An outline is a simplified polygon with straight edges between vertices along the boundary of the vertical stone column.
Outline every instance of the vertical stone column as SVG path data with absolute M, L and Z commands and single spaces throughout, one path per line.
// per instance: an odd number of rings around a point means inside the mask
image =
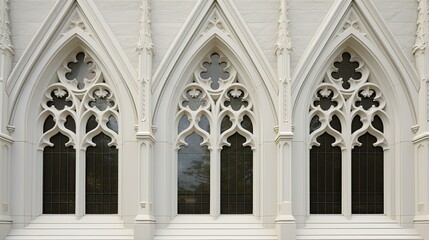
M 152 134 L 151 98 L 152 61 L 154 52 L 150 25 L 150 0 L 142 0 L 139 39 L 137 45 L 137 50 L 139 54 L 139 86 L 138 111 L 139 117 L 137 137 L 139 148 L 139 153 L 138 157 L 139 165 L 139 176 L 138 189 L 139 193 L 138 214 L 135 219 L 135 239 L 148 240 L 152 239 L 155 229 L 155 220 L 153 214 L 153 155 L 152 151 L 155 140 Z
M 13 127 L 7 125 L 8 117 L 8 97 L 6 91 L 6 83 L 11 71 L 13 57 L 14 53 L 10 37 L 10 31 L 9 8 L 8 6 L 9 0 L 1 0 L 0 4 L 0 82 L 0 239 L 3 239 L 7 234 L 11 228 L 10 205 L 10 150 L 13 140 L 10 135 L 13 131 Z
M 429 4 L 428 0 L 418 0 L 418 14 L 417 23 L 416 40 L 413 51 L 416 61 L 416 66 L 419 74 L 420 86 L 418 100 L 418 124 L 412 128 L 413 132 L 416 133 L 415 137 L 413 141 L 415 146 L 415 174 L 416 196 L 416 206 L 414 222 L 416 227 L 419 231 L 424 239 L 429 239 L 429 53 L 427 47 L 429 39 Z
M 276 51 L 278 68 L 279 85 L 278 108 L 278 133 L 276 141 L 278 148 L 277 172 L 278 192 L 278 209 L 276 222 L 279 239 L 287 240 L 291 239 L 295 239 L 295 234 L 296 226 L 294 217 L 292 215 L 292 188 L 291 149 L 292 139 L 293 137 L 291 119 L 291 112 L 292 108 L 291 99 L 290 59 L 290 54 L 292 50 L 289 32 L 289 22 L 287 14 L 287 9 L 286 0 L 280 0 L 280 10 L 278 36 L 276 47 Z

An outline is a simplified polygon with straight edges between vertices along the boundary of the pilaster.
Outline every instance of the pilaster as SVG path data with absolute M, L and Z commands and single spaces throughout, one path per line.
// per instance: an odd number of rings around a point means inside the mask
M 292 49 L 289 32 L 289 22 L 287 12 L 286 0 L 280 0 L 280 8 L 278 38 L 276 45 L 276 53 L 277 57 L 279 85 L 278 102 L 278 133 L 276 141 L 278 148 L 278 163 L 277 171 L 278 181 L 278 210 L 276 222 L 279 239 L 295 239 L 295 231 L 296 229 L 295 220 L 292 214 L 292 184 L 291 153 L 292 147 L 291 147 L 293 136 L 291 118 L 291 94 L 290 61 L 290 56 Z
M 9 135 L 13 132 L 13 128 L 7 125 L 8 99 L 6 92 L 6 82 L 11 71 L 12 61 L 14 53 L 11 42 L 10 35 L 9 5 L 9 0 L 1 0 L 0 5 L 0 239 L 3 239 L 7 234 L 11 228 L 10 205 L 10 149 L 14 139 Z
M 420 84 L 418 100 L 418 124 L 411 129 L 416 135 L 413 141 L 415 146 L 415 167 L 416 199 L 415 218 L 414 220 L 416 227 L 424 238 L 429 238 L 429 153 L 429 53 L 427 47 L 429 40 L 429 4 L 428 0 L 418 0 L 418 12 L 416 38 L 415 44 L 413 48 L 413 52 L 416 60 L 416 65 L 420 80 Z
M 152 240 L 155 229 L 155 220 L 153 214 L 153 145 L 155 142 L 152 132 L 151 100 L 152 96 L 151 90 L 152 70 L 152 61 L 154 52 L 154 48 L 151 35 L 150 18 L 150 0 L 142 0 L 139 38 L 136 49 L 139 54 L 139 76 L 138 80 L 139 84 L 138 111 L 138 126 L 137 139 L 139 146 L 139 180 L 138 184 L 139 188 L 139 193 L 138 214 L 135 219 L 135 224 L 134 228 L 135 234 L 135 239 Z

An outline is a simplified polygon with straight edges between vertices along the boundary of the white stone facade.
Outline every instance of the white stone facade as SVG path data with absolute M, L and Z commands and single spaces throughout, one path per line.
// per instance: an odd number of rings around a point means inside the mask
M 426 49 L 429 42 L 429 0 L 0 0 L 0 239 L 155 239 L 159 240 L 200 239 L 429 239 L 429 54 Z M 319 123 L 334 137 L 342 155 L 341 190 L 341 214 L 310 214 L 310 148 L 319 144 L 317 138 L 322 131 L 308 132 L 313 115 L 325 116 Z M 117 214 L 85 214 L 85 156 L 87 148 L 95 145 L 91 139 L 101 132 L 107 134 L 118 151 L 118 193 Z M 43 153 L 55 132 L 64 134 L 76 153 L 75 214 L 43 214 Z M 178 151 L 186 142 L 187 131 L 200 133 L 210 153 L 210 214 L 178 214 Z M 252 193 L 252 214 L 221 214 L 220 153 L 234 131 L 242 135 L 253 152 Z M 352 205 L 351 151 L 362 143 L 357 140 L 365 131 L 374 135 L 384 154 L 383 185 L 383 214 L 353 214 Z M 347 89 L 341 87 L 331 76 L 335 69 L 334 62 L 340 62 L 344 52 L 351 53 L 353 61 L 359 62 L 358 70 L 364 80 Z M 211 87 L 211 79 L 205 80 L 199 76 L 213 53 L 218 53 L 227 65 L 229 80 L 221 81 L 218 90 Z M 178 104 L 204 94 L 211 106 L 203 111 L 208 117 L 211 127 L 208 133 L 197 123 L 202 116 Z M 66 77 L 79 52 L 84 52 L 94 78 L 72 82 Z M 329 125 L 333 114 L 338 115 L 342 126 L 350 126 L 355 115 L 360 115 L 363 125 L 362 133 L 346 127 L 339 131 Z M 59 99 L 69 92 L 68 100 L 74 104 L 62 111 L 53 111 L 48 102 L 54 100 L 53 91 Z M 322 110 L 313 103 L 333 93 L 339 109 Z M 355 102 L 373 96 L 378 105 L 376 110 L 360 111 Z M 224 102 L 239 97 L 245 100 L 246 107 L 233 112 Z M 231 129 L 216 135 L 224 115 L 233 116 Z M 89 103 L 101 98 L 110 101 L 108 109 L 97 110 Z M 178 127 L 180 117 L 187 115 L 191 125 L 180 134 Z M 90 114 L 97 116 L 97 128 L 84 131 Z M 49 131 L 44 130 L 44 122 L 49 115 L 55 116 L 55 126 Z M 374 115 L 379 116 L 384 124 L 381 132 L 372 125 Z M 240 125 L 244 115 L 248 116 L 252 124 L 252 131 Z M 65 124 L 67 115 L 73 116 L 76 130 L 72 131 Z M 111 115 L 118 121 L 117 131 L 108 127 Z M 188 97 L 185 91 L 194 91 Z

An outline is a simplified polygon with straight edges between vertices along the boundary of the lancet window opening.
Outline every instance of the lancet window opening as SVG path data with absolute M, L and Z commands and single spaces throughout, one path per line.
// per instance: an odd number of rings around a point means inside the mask
M 77 206 L 84 206 L 85 214 L 118 214 L 118 138 L 119 130 L 118 125 L 119 113 L 118 104 L 113 91 L 105 80 L 104 76 L 95 60 L 86 52 L 79 49 L 68 56 L 57 71 L 55 82 L 47 87 L 42 102 L 42 110 L 40 117 L 44 122 L 42 136 L 39 143 L 39 148 L 43 150 L 43 175 L 42 214 L 70 214 L 84 211 Z M 76 204 L 77 190 L 86 197 L 83 204 Z M 84 179 L 85 187 L 77 187 L 80 179 Z M 84 164 L 85 168 L 77 168 L 78 162 Z M 83 155 L 78 153 L 84 151 Z
M 239 78 L 237 71 L 231 63 L 219 50 L 215 49 L 206 55 L 194 72 L 193 79 L 184 89 L 178 105 L 177 120 L 178 132 L 176 147 L 178 151 L 177 214 L 213 214 L 217 212 L 221 214 L 253 214 L 253 150 L 255 146 L 253 129 L 254 117 L 252 100 L 245 86 Z
M 310 165 L 309 214 L 384 214 L 384 151 L 388 146 L 384 131 L 384 119 L 387 119 L 386 108 L 386 101 L 380 87 L 372 81 L 370 71 L 361 58 L 352 50 L 345 50 L 337 57 L 327 71 L 323 81 L 316 89 L 309 111 L 310 119 L 309 127 Z M 344 204 L 345 199 L 350 199 L 350 204 Z M 344 206 L 352 206 L 345 210 Z M 345 183 L 343 179 L 349 179 Z M 348 181 L 352 182 L 350 187 Z

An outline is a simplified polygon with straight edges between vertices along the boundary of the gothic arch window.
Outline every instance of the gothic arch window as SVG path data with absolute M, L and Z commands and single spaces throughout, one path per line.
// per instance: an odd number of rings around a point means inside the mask
M 254 146 L 253 129 L 253 104 L 246 88 L 241 82 L 235 69 L 227 58 L 219 50 L 213 50 L 203 59 L 194 73 L 193 81 L 185 87 L 179 102 L 177 115 L 178 133 L 176 145 L 178 152 L 178 200 L 177 205 L 179 214 L 253 214 L 253 150 Z
M 370 81 L 370 71 L 363 61 L 351 49 L 341 53 L 335 60 L 327 72 L 323 82 L 316 89 L 310 108 L 310 127 L 309 131 L 310 137 L 310 214 L 384 214 L 384 151 L 387 147 L 384 131 L 383 119 L 387 119 L 385 111 L 386 102 L 380 88 Z M 346 199 L 350 199 L 350 203 L 345 204 Z
M 114 94 L 96 63 L 89 54 L 81 50 L 76 50 L 68 57 L 57 72 L 57 80 L 47 88 L 42 103 L 42 109 L 41 118 L 44 119 L 43 132 L 39 147 L 43 150 L 43 214 L 69 214 L 83 211 L 87 214 L 118 214 L 118 151 L 117 147 L 118 133 L 118 117 L 119 111 Z M 76 204 L 79 200 L 78 195 L 85 196 L 83 202 Z M 79 187 L 78 186 L 82 179 L 85 184 Z

